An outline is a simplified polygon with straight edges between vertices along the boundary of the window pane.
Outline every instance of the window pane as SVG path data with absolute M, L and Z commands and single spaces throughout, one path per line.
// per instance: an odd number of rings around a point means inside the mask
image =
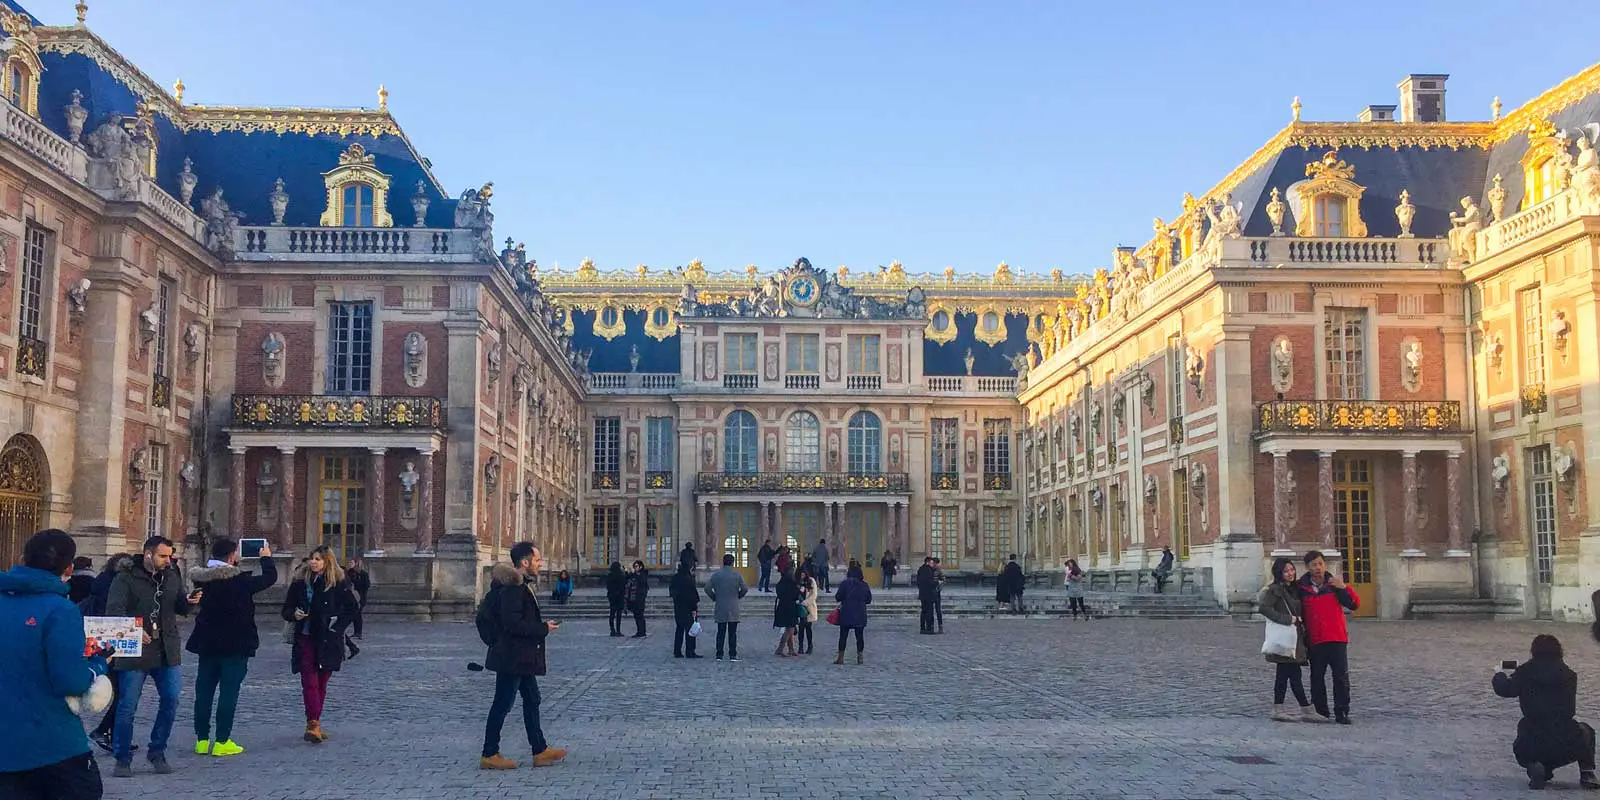
M 985 419 L 983 423 L 984 437 L 984 475 L 1006 475 L 1010 473 L 1010 420 Z
M 1325 319 L 1326 358 L 1329 381 L 1329 392 L 1332 399 L 1355 400 L 1366 398 L 1364 343 L 1365 309 L 1328 309 Z
M 820 451 L 820 424 L 818 418 L 809 412 L 797 412 L 790 417 L 785 430 L 785 470 L 792 472 L 816 472 L 821 470 Z
M 673 419 L 669 417 L 649 417 L 647 421 L 647 449 L 646 470 L 653 472 L 669 472 L 673 470 L 673 455 L 674 451 L 673 434 Z
M 31 224 L 27 227 L 22 256 L 22 273 L 19 324 L 20 336 L 33 339 L 41 339 L 42 301 L 44 295 L 45 263 L 49 233 L 45 229 Z
M 1529 385 L 1542 385 L 1545 380 L 1544 340 L 1545 332 L 1542 311 L 1542 295 L 1540 287 L 1532 287 L 1519 292 L 1520 311 L 1523 325 L 1522 332 L 1522 351 L 1524 355 L 1524 384 Z
M 863 411 L 855 414 L 850 421 L 848 433 L 848 472 L 855 474 L 872 474 L 881 471 L 881 424 L 877 416 L 869 412 Z
M 954 418 L 934 418 L 932 422 L 932 473 L 954 473 L 959 471 L 958 442 L 958 420 Z
M 752 474 L 758 471 L 757 445 L 758 435 L 758 425 L 753 415 L 746 411 L 734 411 L 725 422 L 724 471 L 729 473 L 744 474 Z
M 595 420 L 594 439 L 594 471 L 600 473 L 619 473 L 620 457 L 620 417 L 600 417 Z
M 326 390 L 330 393 L 355 394 L 368 394 L 371 388 L 371 360 L 372 306 L 371 302 L 337 302 L 330 305 L 328 364 Z

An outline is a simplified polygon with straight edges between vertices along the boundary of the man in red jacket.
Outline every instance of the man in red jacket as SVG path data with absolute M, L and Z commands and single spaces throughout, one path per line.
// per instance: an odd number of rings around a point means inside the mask
M 1325 717 L 1329 716 L 1325 673 L 1332 667 L 1334 696 L 1333 716 L 1339 724 L 1351 724 L 1348 667 L 1348 634 L 1344 611 L 1359 609 L 1359 598 L 1340 576 L 1330 573 L 1322 553 L 1312 550 L 1304 558 L 1308 573 L 1300 581 L 1304 621 L 1310 644 L 1309 652 L 1312 702 L 1317 712 Z

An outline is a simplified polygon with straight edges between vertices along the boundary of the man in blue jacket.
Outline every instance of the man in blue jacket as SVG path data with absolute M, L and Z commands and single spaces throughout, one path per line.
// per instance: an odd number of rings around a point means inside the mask
M 105 653 L 84 658 L 85 634 L 82 614 L 66 595 L 76 553 L 75 541 L 63 531 L 52 529 L 38 532 L 25 544 L 23 563 L 0 575 L 0 685 L 7 689 L 0 693 L 0 736 L 0 797 L 24 800 L 97 800 L 103 795 L 101 776 L 81 722 L 65 701 L 86 694 L 97 676 L 106 674 L 108 667 Z

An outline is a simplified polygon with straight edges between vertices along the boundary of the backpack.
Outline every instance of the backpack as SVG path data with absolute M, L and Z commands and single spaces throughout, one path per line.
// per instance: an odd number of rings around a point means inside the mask
M 486 646 L 492 647 L 497 640 L 500 633 L 500 614 L 497 593 L 500 587 L 497 583 L 487 591 L 479 605 L 475 615 L 475 622 L 480 640 Z

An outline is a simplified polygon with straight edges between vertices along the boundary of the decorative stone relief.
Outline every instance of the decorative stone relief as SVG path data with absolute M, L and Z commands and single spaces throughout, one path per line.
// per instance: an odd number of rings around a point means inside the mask
M 1070 432 L 1072 442 L 1076 445 L 1081 445 L 1082 441 L 1082 422 L 1079 412 L 1075 409 L 1069 412 L 1068 421 L 1068 428 Z
M 716 461 L 716 438 L 715 433 L 707 432 L 702 438 L 702 455 L 704 464 L 708 470 L 715 467 Z
M 139 312 L 138 318 L 139 324 L 139 334 L 142 345 L 147 348 L 155 339 L 158 331 L 159 323 L 159 314 L 156 305 L 152 305 Z
M 1415 339 L 1408 337 L 1402 344 L 1402 352 L 1400 362 L 1402 387 L 1408 392 L 1415 393 L 1421 389 L 1421 371 L 1423 360 L 1423 353 L 1421 343 Z
M 1122 432 L 1126 426 L 1126 406 L 1127 400 L 1125 391 L 1118 390 L 1114 392 L 1111 402 L 1111 409 L 1112 417 L 1118 433 Z
M 1158 488 L 1159 482 L 1154 474 L 1146 474 L 1143 479 L 1143 489 L 1144 501 L 1147 509 L 1153 514 L 1156 510 L 1156 503 L 1158 495 Z
M 91 286 L 91 281 L 87 278 L 82 278 L 75 285 L 68 289 L 67 294 L 69 302 L 69 311 L 77 317 L 83 315 L 87 309 L 88 292 Z
M 1595 149 L 1596 139 L 1600 137 L 1600 125 L 1590 123 L 1583 126 L 1583 131 L 1578 134 L 1576 141 L 1579 152 L 1571 171 L 1570 182 L 1583 213 L 1590 216 L 1600 210 L 1600 152 Z
M 186 326 L 183 339 L 186 360 L 192 364 L 198 360 L 202 353 L 202 328 L 199 323 L 191 323 Z
M 1567 360 L 1568 340 L 1571 329 L 1565 310 L 1557 309 L 1553 313 L 1549 328 L 1553 348 L 1562 358 L 1563 362 Z
M 1186 350 L 1185 365 L 1185 373 L 1197 399 L 1202 396 L 1204 377 L 1206 365 L 1205 360 L 1198 349 L 1190 345 Z
M 500 477 L 501 465 L 498 455 L 490 455 L 486 461 L 483 469 L 485 492 L 491 494 L 495 491 Z
M 1090 487 L 1088 495 L 1090 506 L 1098 510 L 1102 508 L 1104 503 L 1105 495 L 1104 491 L 1098 486 Z
M 88 114 L 88 110 L 83 107 L 81 103 L 83 95 L 80 90 L 74 89 L 71 94 L 71 102 L 64 110 L 69 132 L 69 141 L 75 144 L 80 144 L 81 137 Z
M 1141 401 L 1147 413 L 1154 413 L 1155 391 L 1155 382 L 1148 372 L 1141 369 L 1138 375 L 1138 382 Z
M 199 475 L 197 466 L 190 458 L 185 460 L 178 473 L 180 481 L 186 490 L 192 491 L 198 487 Z
M 830 431 L 828 438 L 828 453 L 827 453 L 830 470 L 837 470 L 840 463 L 840 439 L 837 431 Z M 968 456 L 970 462 L 972 454 L 969 451 Z
M 1570 441 L 1566 446 L 1559 446 L 1554 449 L 1552 467 L 1556 478 L 1565 486 L 1570 487 L 1576 475 L 1576 460 L 1573 455 L 1574 449 L 1573 445 Z
M 284 363 L 286 355 L 286 341 L 280 333 L 274 331 L 267 334 L 262 343 L 261 347 L 263 354 L 263 379 L 272 388 L 280 388 L 284 380 Z
M 407 385 L 413 388 L 419 388 L 424 385 L 427 379 L 427 361 L 426 356 L 428 343 L 426 338 L 420 331 L 413 331 L 407 334 L 403 342 L 404 364 L 404 372 Z
M 1499 173 L 1492 178 L 1492 186 L 1486 193 L 1486 199 L 1489 205 L 1490 223 L 1501 221 L 1504 217 L 1505 207 L 1507 196 L 1507 191 L 1502 184 L 1502 177 Z
M 1285 394 L 1291 389 L 1293 381 L 1293 345 L 1287 337 L 1279 337 L 1274 341 L 1271 351 L 1271 378 L 1274 391 L 1279 394 Z
M 273 219 L 271 225 L 276 226 L 282 226 L 290 198 L 285 189 L 284 180 L 280 177 L 275 180 L 274 187 L 268 198 Z
M 501 376 L 503 365 L 503 346 L 499 343 L 494 343 L 487 350 L 486 356 L 487 376 L 490 384 L 496 383 Z
M 193 162 L 191 158 L 185 157 L 182 172 L 178 175 L 179 180 L 180 200 L 186 207 L 190 207 L 194 191 L 198 180 L 197 175 L 192 171 Z
M 1509 479 L 1511 472 L 1510 461 L 1508 457 L 1502 454 L 1493 458 L 1490 473 L 1494 490 L 1499 498 L 1503 499 L 1508 486 Z
M 1395 209 L 1396 218 L 1400 229 L 1399 238 L 1414 238 L 1411 228 L 1415 217 L 1416 209 L 1411 202 L 1408 190 L 1402 189 L 1399 198 L 1399 203 Z
M 148 463 L 147 454 L 147 447 L 143 445 L 137 445 L 130 452 L 127 466 L 129 478 L 136 493 L 142 490 L 147 476 Z
M 1489 366 L 1499 373 L 1503 367 L 1505 347 L 1501 336 L 1497 333 L 1487 339 L 1484 346 Z

